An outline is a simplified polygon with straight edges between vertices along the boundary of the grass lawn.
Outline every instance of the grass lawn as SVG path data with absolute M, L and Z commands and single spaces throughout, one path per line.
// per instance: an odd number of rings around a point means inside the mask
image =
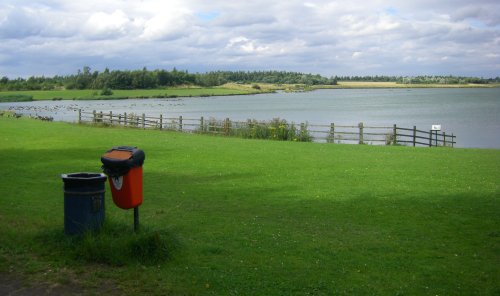
M 0 242 L 0 273 L 18 274 L 32 282 L 47 282 L 81 289 L 98 294 L 106 287 L 117 287 L 122 290 L 115 294 L 198 295 L 496 295 L 500 293 L 500 150 L 392 147 L 266 141 L 119 128 L 105 128 L 0 117 Z M 140 208 L 141 234 L 132 234 L 132 211 L 121 210 L 113 205 L 108 187 L 106 195 L 106 231 L 79 239 L 66 238 L 63 234 L 63 192 L 60 174 L 74 172 L 100 172 L 100 155 L 115 145 L 137 146 L 145 151 L 144 178 L 144 203 Z

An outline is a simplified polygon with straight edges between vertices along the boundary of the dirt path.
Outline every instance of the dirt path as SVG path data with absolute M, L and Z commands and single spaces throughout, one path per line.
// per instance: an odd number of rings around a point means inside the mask
M 0 295 L 19 296 L 27 296 L 50 295 L 83 295 L 83 289 L 77 287 L 65 286 L 58 284 L 36 283 L 32 283 L 28 282 L 21 276 L 9 273 L 2 272 L 0 275 Z

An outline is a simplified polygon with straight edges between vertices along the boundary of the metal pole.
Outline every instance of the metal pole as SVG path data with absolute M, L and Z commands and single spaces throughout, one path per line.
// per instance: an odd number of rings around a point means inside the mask
M 139 228 L 139 208 L 138 206 L 134 208 L 134 232 L 138 232 Z

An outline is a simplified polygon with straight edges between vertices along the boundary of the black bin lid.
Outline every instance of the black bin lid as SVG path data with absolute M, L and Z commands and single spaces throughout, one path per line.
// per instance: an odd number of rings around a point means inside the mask
M 101 157 L 101 161 L 103 164 L 103 168 L 105 173 L 112 176 L 118 176 L 126 174 L 131 168 L 138 167 L 143 165 L 145 159 L 145 155 L 144 151 L 137 148 L 138 147 L 122 146 L 117 146 L 109 150 L 103 155 Z
M 83 186 L 88 185 L 98 184 L 106 181 L 107 178 L 104 174 L 100 173 L 78 172 L 76 173 L 62 174 L 61 177 L 65 185 L 81 185 Z

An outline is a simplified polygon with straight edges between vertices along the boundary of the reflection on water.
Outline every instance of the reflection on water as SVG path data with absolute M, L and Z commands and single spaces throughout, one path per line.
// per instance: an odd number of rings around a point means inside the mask
M 366 125 L 385 126 L 395 124 L 404 127 L 412 127 L 416 125 L 419 129 L 426 130 L 433 124 L 441 124 L 445 132 L 453 132 L 457 137 L 458 147 L 500 148 L 500 137 L 496 136 L 500 128 L 500 88 L 490 89 L 355 89 L 321 90 L 303 93 L 280 93 L 242 96 L 200 97 L 165 99 L 138 99 L 107 101 L 46 101 L 11 103 L 0 103 L 0 109 L 13 110 L 19 113 L 43 116 L 50 116 L 57 120 L 73 122 L 77 120 L 77 110 L 104 112 L 145 114 L 153 116 L 177 117 L 181 115 L 186 118 L 213 117 L 219 119 L 244 120 L 249 119 L 268 120 L 279 117 L 290 122 L 308 122 L 314 124 L 324 124 L 355 125 L 361 121 Z

